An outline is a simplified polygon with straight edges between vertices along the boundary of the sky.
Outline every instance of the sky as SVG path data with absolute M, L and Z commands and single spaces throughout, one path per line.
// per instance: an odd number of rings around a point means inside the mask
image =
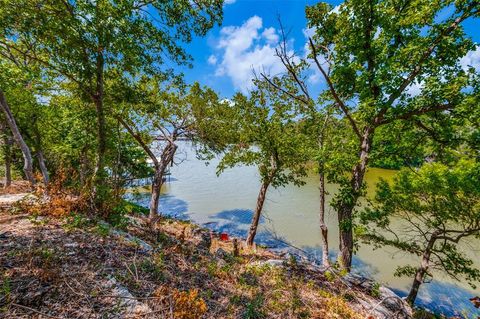
M 316 0 L 226 0 L 224 7 L 224 18 L 221 26 L 216 26 L 204 37 L 197 37 L 184 47 L 193 58 L 193 69 L 182 70 L 185 74 L 186 80 L 190 83 L 197 81 L 214 89 L 223 97 L 230 97 L 237 91 L 247 92 L 252 86 L 251 82 L 253 73 L 251 69 L 262 70 L 274 75 L 283 71 L 282 66 L 279 60 L 273 54 L 279 38 L 279 17 L 285 29 L 289 31 L 290 47 L 300 56 L 305 54 L 306 35 L 308 31 L 306 27 L 305 7 L 316 3 Z M 467 34 L 471 36 L 474 42 L 480 44 L 480 19 L 467 21 L 464 25 Z M 480 46 L 474 51 L 470 52 L 462 60 L 462 64 L 474 65 L 480 72 Z M 324 82 L 319 73 L 312 73 L 308 80 L 311 85 L 320 91 L 324 86 Z M 340 0 L 328 1 L 334 6 L 341 4 Z

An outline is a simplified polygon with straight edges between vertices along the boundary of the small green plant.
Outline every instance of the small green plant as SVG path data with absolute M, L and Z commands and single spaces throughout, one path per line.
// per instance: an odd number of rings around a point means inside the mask
M 140 269 L 144 272 L 154 277 L 154 279 L 160 281 L 164 280 L 164 272 L 163 274 L 164 266 L 164 256 L 162 252 L 154 254 L 151 258 L 143 259 L 138 268 Z
M 333 282 L 335 279 L 335 274 L 332 272 L 327 270 L 324 274 L 326 278 L 329 282 Z
M 7 303 L 8 303 L 10 297 L 11 291 L 11 283 L 9 277 L 5 276 L 3 276 L 2 287 L 1 285 L 0 294 L 0 301 L 4 301 L 3 300 Z
M 370 295 L 376 298 L 380 297 L 381 293 L 380 292 L 380 284 L 376 282 L 372 285 L 370 292 Z
M 259 319 L 266 318 L 265 314 L 262 310 L 264 299 L 262 295 L 258 294 L 249 302 L 246 305 L 244 316 L 245 319 Z
M 214 261 L 207 263 L 207 272 L 211 277 L 215 277 L 217 273 L 218 269 L 217 263 Z
M 74 212 L 72 212 L 68 215 L 67 215 L 65 224 L 63 226 L 64 229 L 68 231 L 75 229 L 80 229 L 88 227 L 91 223 L 91 220 L 84 216 L 84 215 Z
M 104 223 L 97 223 L 96 227 L 94 228 L 94 232 L 102 237 L 107 237 L 110 233 L 110 228 L 108 224 Z

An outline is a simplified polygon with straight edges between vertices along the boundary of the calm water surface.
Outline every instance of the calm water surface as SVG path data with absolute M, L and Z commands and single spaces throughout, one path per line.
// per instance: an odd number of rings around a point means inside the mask
M 255 167 L 238 167 L 227 171 L 218 177 L 215 172 L 218 160 L 212 160 L 208 166 L 203 161 L 197 160 L 192 149 L 186 144 L 181 147 L 177 157 L 181 164 L 171 168 L 171 176 L 162 190 L 161 205 L 162 213 L 194 221 L 219 231 L 224 231 L 232 235 L 245 237 L 252 215 L 260 185 L 259 176 Z M 306 178 L 306 185 L 301 187 L 290 185 L 279 189 L 269 188 L 264 209 L 264 217 L 255 241 L 271 246 L 285 247 L 284 242 L 299 248 L 311 258 L 321 258 L 319 225 L 318 221 L 319 197 L 317 176 L 313 175 Z M 390 248 L 385 248 L 374 250 L 371 246 L 361 245 L 354 259 L 355 271 L 370 276 L 402 295 L 406 294 L 411 282 L 410 278 L 398 278 L 393 275 L 397 266 L 411 263 L 416 266 L 419 260 Z M 452 314 L 454 310 L 465 311 L 471 315 L 478 313 L 468 300 L 474 295 L 480 295 L 480 291 L 471 289 L 467 284 L 450 281 L 439 274 L 433 282 L 422 285 L 418 301 L 429 308 Z M 327 223 L 329 227 L 329 243 L 332 250 L 332 257 L 336 256 L 338 244 L 338 232 L 335 214 L 332 209 L 328 208 Z M 391 179 L 396 171 L 372 168 L 367 172 L 366 177 L 369 194 L 373 193 L 375 183 L 381 178 Z M 465 250 L 479 265 L 480 261 L 480 242 L 473 240 L 466 244 Z M 149 194 L 147 189 L 141 189 L 134 199 L 139 203 L 148 207 Z M 331 197 L 339 187 L 330 183 L 327 187 Z

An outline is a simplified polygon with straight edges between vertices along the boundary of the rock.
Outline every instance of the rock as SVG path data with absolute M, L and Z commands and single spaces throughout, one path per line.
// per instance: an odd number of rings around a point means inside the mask
M 285 260 L 277 259 L 268 259 L 270 260 L 263 261 L 259 261 L 258 264 L 259 265 L 261 266 L 266 265 L 273 267 L 283 267 L 285 262 L 283 261 Z
M 153 250 L 152 246 L 139 238 L 132 235 L 126 232 L 118 230 L 113 230 L 112 233 L 113 234 L 117 236 L 121 237 L 128 241 L 136 244 L 140 246 L 144 252 L 149 253 L 151 253 Z
M 151 312 L 151 309 L 148 305 L 138 301 L 129 291 L 127 288 L 119 284 L 114 277 L 111 277 L 105 285 L 105 288 L 111 289 L 111 295 L 118 297 L 118 302 L 121 307 L 126 308 L 120 318 L 130 318 L 142 315 Z

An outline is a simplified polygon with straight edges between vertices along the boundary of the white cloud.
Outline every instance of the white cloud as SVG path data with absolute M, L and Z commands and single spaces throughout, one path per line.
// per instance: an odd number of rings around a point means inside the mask
M 478 45 L 475 50 L 469 51 L 465 56 L 460 59 L 460 64 L 465 71 L 471 67 L 473 67 L 477 72 L 480 71 L 480 45 Z
M 226 5 L 235 3 L 237 1 L 235 0 L 224 0 L 224 4 Z
M 276 74 L 282 72 L 284 68 L 279 59 L 275 55 L 275 47 L 279 37 L 277 31 L 273 28 L 263 28 L 263 22 L 261 18 L 257 16 L 253 16 L 246 21 L 240 26 L 227 26 L 222 28 L 220 32 L 220 39 L 217 46 L 217 50 L 220 51 L 221 58 L 217 66 L 215 74 L 218 76 L 227 76 L 231 78 L 235 88 L 247 92 L 252 86 L 253 70 L 258 71 L 264 71 L 272 74 Z
M 212 55 L 209 56 L 208 61 L 207 59 L 208 64 L 212 65 L 216 65 L 217 63 L 217 58 L 216 56 L 212 54 Z
M 271 44 L 277 44 L 279 40 L 279 37 L 277 33 L 276 32 L 275 28 L 271 27 L 270 28 L 266 28 L 262 33 L 262 36 Z

